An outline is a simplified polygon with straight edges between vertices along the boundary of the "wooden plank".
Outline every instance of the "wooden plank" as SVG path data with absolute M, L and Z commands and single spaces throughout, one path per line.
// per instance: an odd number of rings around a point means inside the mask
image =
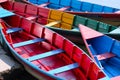
M 74 64 L 70 64 L 59 68 L 48 71 L 48 73 L 53 74 L 55 74 L 63 72 L 74 69 L 79 67 L 79 64 L 77 63 L 72 63 Z
M 37 38 L 35 39 L 26 41 L 18 43 L 13 44 L 13 46 L 14 48 L 23 46 L 35 43 L 45 41 L 45 39 L 41 38 Z
M 2 18 L 15 15 L 15 14 L 5 9 L 1 8 L 0 9 L 0 18 Z
M 102 60 L 116 56 L 114 55 L 116 54 L 108 53 L 103 53 L 105 54 L 96 55 L 98 59 L 98 60 Z
M 81 24 L 79 24 L 79 27 L 84 38 L 85 39 L 89 39 L 97 37 L 103 36 L 104 34 L 96 31 Z M 84 32 L 85 32 L 85 33 L 84 34 Z
M 62 21 L 55 21 L 50 23 L 49 23 L 44 26 L 50 27 L 60 23 Z
M 16 32 L 23 30 L 22 28 L 11 28 L 6 31 L 8 34 Z
M 70 8 L 68 5 L 67 7 L 63 7 L 57 10 L 64 11 Z
M 44 3 L 37 6 L 39 7 L 45 7 L 51 3 L 48 2 L 46 3 Z
M 120 76 L 117 76 L 110 79 L 111 80 L 119 80 L 120 78 Z
M 51 56 L 62 53 L 63 52 L 65 51 L 61 49 L 57 49 L 55 50 L 54 50 L 40 54 L 33 56 L 27 59 L 27 60 L 32 61 L 36 60 L 47 57 Z
M 34 20 L 38 17 L 36 16 L 30 16 L 25 19 L 32 20 Z

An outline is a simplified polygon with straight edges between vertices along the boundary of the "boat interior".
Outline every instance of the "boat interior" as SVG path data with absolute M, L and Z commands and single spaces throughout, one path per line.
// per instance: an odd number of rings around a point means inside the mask
M 17 2 L 12 2 L 8 1 L 10 2 L 1 3 L 0 5 L 4 8 L 10 11 L 14 12 L 27 18 L 27 19 L 35 21 L 41 24 L 45 25 L 52 22 L 56 22 L 56 24 L 52 25 L 51 26 L 55 28 L 59 28 L 67 30 L 75 31 L 79 32 L 78 25 L 78 24 L 82 24 L 87 26 L 100 32 L 107 33 L 117 28 L 115 27 L 117 26 L 114 26 L 101 22 L 87 18 L 75 15 L 74 15 L 67 13 L 59 11 L 46 8 L 39 7 L 33 6 L 35 5 L 30 5 Z
M 16 15 L 12 16 L 6 17 L 1 20 L 5 21 L 0 23 L 3 27 L 3 32 L 7 40 L 12 47 L 19 55 L 20 56 L 33 64 L 38 67 L 38 68 L 43 70 L 50 74 L 54 75 L 67 80 L 85 80 L 89 79 L 91 80 L 95 80 L 104 76 L 104 74 L 100 70 L 96 64 L 79 48 L 77 47 L 72 43 L 58 34 L 46 28 L 39 24 L 28 20 Z
M 90 55 L 94 57 L 94 58 L 101 68 L 103 68 L 104 72 L 111 78 L 113 77 L 120 76 L 120 68 L 119 70 L 120 66 L 119 64 L 120 62 L 120 53 L 119 55 L 120 51 L 120 41 L 118 41 L 109 37 L 104 35 L 105 36 L 100 36 L 95 38 L 87 39 L 87 42 L 89 46 L 89 50 L 90 49 L 92 54 Z
M 23 0 L 26 1 L 31 2 L 31 3 L 39 5 L 37 6 L 52 8 L 52 9 L 56 9 L 64 11 L 74 11 L 89 12 L 102 12 L 106 13 L 107 12 L 112 12 L 110 13 L 118 11 L 119 9 L 114 8 L 100 5 L 87 2 L 85 2 L 77 0 Z

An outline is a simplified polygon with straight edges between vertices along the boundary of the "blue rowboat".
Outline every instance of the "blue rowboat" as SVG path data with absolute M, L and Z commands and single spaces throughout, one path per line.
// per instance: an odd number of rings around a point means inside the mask
M 44 7 L 48 8 L 57 9 L 62 11 L 73 12 L 98 12 L 111 13 L 115 12 L 119 10 L 118 8 L 109 7 L 101 5 L 91 3 L 78 0 L 22 0 L 24 1 L 31 4 L 34 4 L 40 7 Z
M 95 61 L 102 70 L 103 70 L 110 80 L 119 80 L 120 78 L 120 64 L 119 66 L 120 62 L 120 41 L 116 40 L 101 33 L 89 28 L 85 26 L 80 24 L 79 26 L 82 36 L 83 39 L 88 51 L 90 55 Z

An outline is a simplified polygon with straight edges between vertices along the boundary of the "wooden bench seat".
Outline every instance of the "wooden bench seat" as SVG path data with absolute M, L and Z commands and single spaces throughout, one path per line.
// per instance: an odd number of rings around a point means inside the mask
M 116 55 L 112 53 L 108 53 L 98 54 L 97 53 L 94 48 L 90 45 L 87 47 L 89 47 L 92 53 L 93 56 L 94 54 L 94 58 L 95 56 L 98 60 L 102 60 L 113 57 Z
M 32 20 L 34 20 L 39 17 L 35 16 L 28 16 L 30 17 L 26 17 L 26 19 L 34 21 Z
M 68 5 L 67 7 L 63 7 L 57 10 L 64 11 L 70 8 Z
M 50 27 L 55 25 L 61 23 L 61 21 L 55 21 L 51 22 L 43 26 L 45 26 Z
M 120 78 L 120 76 L 117 76 L 110 79 L 111 80 L 119 80 Z
M 23 46 L 35 43 L 44 41 L 46 40 L 41 38 L 37 38 L 35 39 L 26 41 L 18 43 L 13 44 L 13 46 L 14 48 Z
M 6 31 L 8 34 L 16 32 L 23 30 L 22 28 L 11 28 Z
M 79 64 L 77 63 L 72 63 L 74 64 L 70 64 L 59 68 L 48 71 L 48 73 L 53 74 L 55 74 L 63 72 L 74 69 L 79 67 Z
M 116 54 L 108 53 L 103 53 L 105 54 L 96 55 L 98 59 L 98 60 L 102 60 L 116 56 L 114 55 Z
M 32 61 L 36 60 L 47 57 L 51 56 L 62 53 L 63 52 L 65 51 L 61 49 L 57 49 L 55 50 L 54 50 L 40 54 L 33 56 L 28 58 L 27 60 Z

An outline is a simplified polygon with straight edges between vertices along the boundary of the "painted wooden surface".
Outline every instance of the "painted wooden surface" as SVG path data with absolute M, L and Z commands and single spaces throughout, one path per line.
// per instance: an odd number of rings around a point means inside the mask
M 80 12 L 78 11 L 87 12 L 85 11 L 90 12 L 106 12 L 104 13 L 111 12 L 109 13 L 114 12 L 118 11 L 118 8 L 115 9 L 115 8 L 107 6 L 108 5 L 104 5 L 94 4 L 90 2 L 86 2 L 79 0 L 63 0 L 65 1 L 61 0 L 55 0 L 57 1 L 53 0 L 37 0 L 39 1 L 35 0 L 28 0 L 29 1 L 28 4 L 30 2 L 31 3 L 39 5 L 42 5 L 46 3 L 50 3 L 43 7 L 46 7 L 54 9 L 58 9 L 64 11 L 62 10 L 67 11 L 69 11 Z M 26 1 L 27 1 L 27 0 L 23 0 Z
M 4 8 L 0 8 L 0 13 L 1 11 L 0 15 L 0 19 L 1 18 L 9 16 L 14 15 L 14 13 L 8 11 L 3 9 Z
M 60 35 L 37 23 L 35 23 L 17 15 L 13 15 L 15 16 L 5 17 L 4 16 L 3 21 L 1 21 L 1 26 L 3 27 L 1 31 L 1 38 L 0 40 L 2 44 L 6 49 L 10 50 L 16 59 L 23 64 L 26 70 L 31 71 L 31 75 L 32 74 L 40 77 L 38 78 L 41 79 L 41 75 L 43 79 L 44 78 L 51 80 L 62 79 L 68 80 L 72 79 L 81 80 L 88 80 L 86 79 L 95 80 L 101 78 L 103 78 L 105 75 L 94 62 L 92 62 L 91 58 L 81 49 L 76 46 L 71 42 Z M 63 14 L 62 12 L 58 15 L 64 14 L 62 16 L 64 17 L 63 22 L 66 22 L 66 24 L 70 25 L 72 24 L 68 22 L 73 22 L 73 20 L 69 20 L 74 17 L 73 15 L 66 13 Z M 23 30 L 19 32 L 19 30 L 18 30 L 13 33 L 7 33 L 5 32 L 10 32 L 6 30 L 13 29 L 14 31 L 14 28 L 22 28 Z M 52 18 L 55 19 L 61 19 L 57 16 L 58 17 L 54 17 L 57 11 L 56 10 L 54 11 L 53 9 L 50 19 Z M 45 40 L 41 42 L 37 42 L 40 41 L 43 37 Z M 17 47 L 13 45 L 17 43 Z M 36 41 L 35 40 L 39 38 L 41 39 Z M 37 55 L 41 54 L 43 57 Z M 67 21 L 66 18 L 69 18 Z M 50 54 L 51 55 L 46 55 L 46 54 Z M 25 42 L 29 42 L 29 44 L 27 43 Z M 3 22 L 5 21 L 6 23 Z M 57 54 L 60 53 L 62 54 Z M 11 25 L 11 29 L 10 27 Z
M 79 0 L 82 1 L 93 3 L 103 5 L 111 7 L 118 8 L 120 9 L 120 1 L 118 0 Z
M 51 25 L 46 25 L 47 24 L 56 21 L 54 22 L 59 21 L 53 25 L 54 24 L 52 24 L 52 27 L 47 27 L 61 34 L 65 37 L 69 39 L 74 42 L 78 42 L 82 43 L 81 39 L 78 27 L 78 24 L 82 24 L 87 26 L 93 29 L 98 30 L 98 31 L 106 34 L 106 32 L 109 36 L 108 32 L 109 32 L 115 29 L 116 27 L 102 22 L 87 18 L 75 15 L 69 14 L 64 12 L 53 10 L 51 10 L 47 8 L 38 7 L 33 5 L 25 4 L 17 2 L 9 2 L 5 3 L 2 3 L 1 6 L 6 9 L 10 11 L 14 11 L 15 13 L 25 17 L 30 20 L 31 19 L 31 20 L 39 23 L 40 24 L 48 26 L 51 26 Z M 118 35 L 117 37 L 118 34 L 114 34 L 116 35 L 116 37 L 111 33 L 110 37 L 111 36 L 117 38 L 115 39 L 120 39 Z M 119 25 L 120 23 L 116 24 Z M 32 17 L 32 19 L 30 18 Z M 72 36 L 69 36 L 70 35 Z
M 120 62 L 120 41 L 114 39 L 105 35 L 103 35 L 100 34 L 102 33 L 100 33 L 85 26 L 81 25 L 79 25 L 80 31 L 81 31 L 84 42 L 88 51 L 91 56 L 96 62 L 101 69 L 103 69 L 103 70 L 111 80 L 118 80 L 118 79 L 120 76 L 120 71 L 119 67 L 120 68 L 119 64 Z M 93 35 L 91 34 L 95 34 L 97 35 L 91 36 Z M 86 35 L 86 34 L 90 34 L 92 35 Z M 97 34 L 102 35 L 101 36 L 99 36 L 97 36 L 99 35 Z

